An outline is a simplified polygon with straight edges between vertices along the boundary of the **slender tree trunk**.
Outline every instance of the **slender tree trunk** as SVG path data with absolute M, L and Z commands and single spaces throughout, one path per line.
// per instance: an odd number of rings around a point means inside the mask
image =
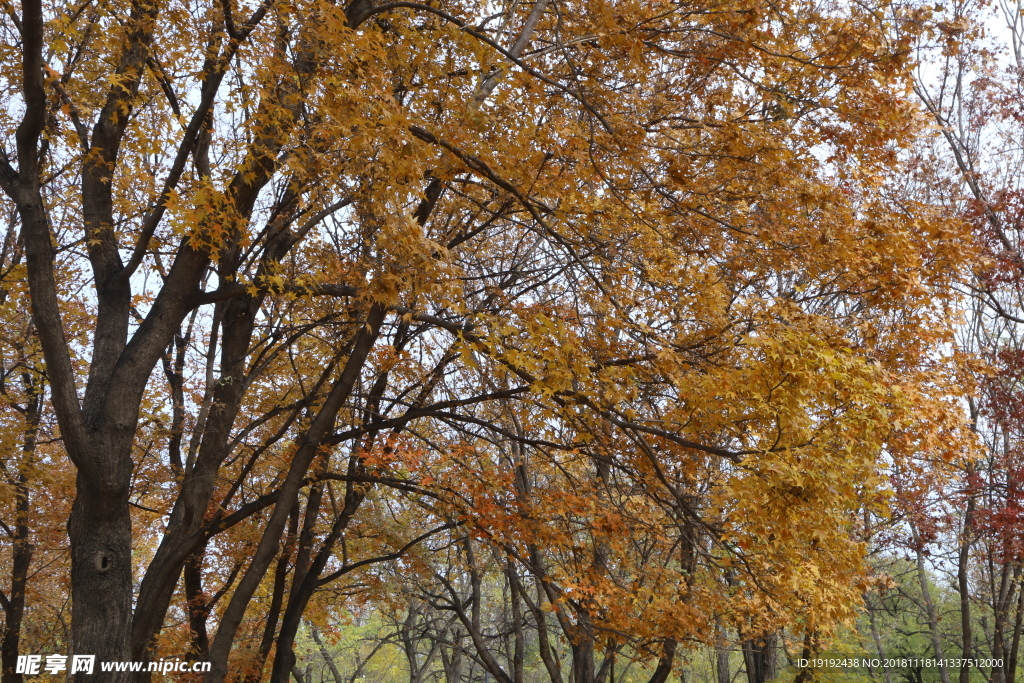
M 715 641 L 715 665 L 716 683 L 731 683 L 730 658 L 730 653 L 726 645 L 726 634 L 722 622 L 721 617 L 716 616 L 715 621 L 716 640 Z
M 220 378 L 207 388 L 209 409 L 206 415 L 194 462 L 186 470 L 180 493 L 176 499 L 165 531 L 154 557 L 141 581 L 132 628 L 132 650 L 134 660 L 146 661 L 153 640 L 160 630 L 174 593 L 177 576 L 189 555 L 198 552 L 206 540 L 202 532 L 205 513 L 210 504 L 218 477 L 218 469 L 228 454 L 231 431 L 241 406 L 245 391 L 246 355 L 251 342 L 257 311 L 262 299 L 258 297 L 239 297 L 215 308 L 214 319 L 222 321 Z M 210 373 L 212 381 L 213 358 L 209 358 Z M 139 676 L 140 681 L 148 680 L 148 676 Z M 216 339 L 218 330 L 215 324 L 214 333 Z
M 276 564 L 271 601 L 267 614 L 267 620 L 265 624 L 262 638 L 252 672 L 246 679 L 246 683 L 258 683 L 262 677 L 264 666 L 275 641 L 275 637 L 284 601 L 285 586 L 287 578 L 290 555 L 289 551 L 290 543 L 284 543 Z M 298 521 L 298 505 L 295 504 L 292 516 L 293 524 Z M 290 663 L 294 666 L 294 655 Z M 291 535 L 294 539 L 294 525 Z
M 869 625 L 877 656 L 881 661 L 884 674 L 885 683 L 893 683 L 892 672 L 886 660 L 886 656 L 877 625 L 875 609 L 871 599 L 870 594 L 866 592 L 864 596 L 866 606 L 869 618 Z
M 928 583 L 920 540 L 915 527 L 912 526 L 915 544 L 917 574 L 928 621 L 932 647 L 934 656 L 940 663 L 939 672 L 942 683 L 950 683 L 948 669 L 943 662 L 941 635 L 938 623 L 938 618 Z
M 551 683 L 562 683 L 561 664 L 550 641 L 547 617 L 543 607 L 546 597 L 538 579 L 536 590 L 536 602 L 529 600 L 525 589 L 516 572 L 510 573 L 510 578 L 516 582 L 520 594 L 534 618 L 537 630 L 537 641 L 540 658 L 544 665 Z M 531 563 L 538 572 L 542 570 L 541 559 L 538 548 L 529 547 Z
M 205 679 L 207 683 L 221 683 L 227 673 L 227 660 L 245 611 L 277 551 L 291 503 L 296 499 L 304 478 L 319 450 L 321 441 L 335 422 L 337 414 L 350 394 L 361 372 L 366 359 L 380 332 L 380 328 L 386 315 L 386 308 L 377 304 L 372 307 L 365 325 L 357 332 L 348 361 L 303 437 L 293 459 L 281 491 L 279 502 L 270 517 L 252 561 L 239 583 L 223 614 L 211 648 L 212 666 Z
M 976 501 L 973 495 L 968 500 L 964 520 L 963 536 L 958 554 L 957 576 L 961 619 L 962 649 L 962 657 L 965 662 L 969 662 L 973 656 L 973 630 L 971 618 L 971 600 L 968 576 L 971 546 L 973 541 L 973 518 Z M 970 673 L 971 667 L 969 663 L 965 663 L 961 667 L 959 674 L 959 683 L 970 683 Z
M 549 635 L 547 614 L 543 608 L 546 596 L 542 586 L 542 575 L 545 565 L 539 548 L 531 544 L 528 548 L 530 560 L 536 578 L 536 602 L 528 601 L 525 588 L 514 570 L 509 573 L 510 580 L 514 582 L 532 614 L 536 623 L 539 655 L 544 665 L 551 683 L 562 683 L 561 663 L 552 647 Z M 517 452 L 518 461 L 515 467 L 515 487 L 517 495 L 522 502 L 526 503 L 531 500 L 532 488 L 529 472 L 521 453 Z M 523 435 L 523 429 L 512 413 L 517 434 Z
M 30 398 L 22 450 L 24 461 L 18 475 L 18 483 L 15 489 L 15 512 L 14 537 L 12 541 L 11 587 L 9 596 L 4 608 L 4 626 L 0 649 L 0 665 L 2 669 L 1 683 L 21 683 L 24 674 L 16 673 L 16 662 L 20 649 L 20 640 L 26 602 L 26 586 L 34 548 L 31 542 L 31 531 L 29 525 L 30 499 L 28 469 L 33 465 L 41 406 L 41 396 L 31 395 L 33 385 L 29 384 Z
M 420 683 L 419 672 L 420 674 L 420 666 L 418 656 L 418 638 L 414 636 L 416 618 L 419 616 L 419 606 L 410 604 L 406 617 L 402 624 L 400 631 L 400 636 L 402 641 L 403 649 L 407 662 L 409 671 L 409 683 Z
M 1024 625 L 1024 587 L 1019 587 L 1013 633 L 1012 634 L 1010 654 L 1006 666 L 1007 675 L 1006 677 L 1008 681 L 1015 681 L 1015 675 L 1018 659 L 1022 628 Z
M 804 637 L 803 647 L 801 653 L 801 659 L 805 660 L 809 660 L 816 651 L 818 646 L 817 640 L 812 633 L 807 633 Z M 807 683 L 815 678 L 815 667 L 804 666 L 799 669 L 793 683 Z
M 272 683 L 286 683 L 288 674 L 295 661 L 294 642 L 302 616 L 320 581 L 321 574 L 333 552 L 334 547 L 366 496 L 366 489 L 348 482 L 344 507 L 340 512 L 314 560 L 306 567 L 297 566 L 293 575 L 292 589 L 281 623 L 281 629 L 277 639 L 277 647 L 271 677 Z M 358 456 L 352 455 L 349 461 L 349 474 L 358 474 L 362 472 L 362 466 Z M 309 557 L 308 551 L 304 556 Z
M 366 497 L 367 487 L 356 485 L 351 479 L 346 484 L 346 490 L 343 509 L 337 513 L 331 528 L 315 557 L 311 556 L 314 549 L 314 530 L 323 495 L 323 487 L 318 484 L 312 486 L 309 493 L 305 517 L 287 606 L 282 620 L 271 677 L 271 683 L 287 683 L 288 674 L 295 662 L 294 641 L 305 609 L 320 583 L 320 577 L 334 551 L 335 546 Z M 368 421 L 379 411 L 379 402 L 387 382 L 388 373 L 384 372 L 379 375 L 371 389 L 364 420 Z M 366 473 L 365 465 L 354 448 L 348 460 L 347 471 L 348 476 L 360 476 Z M 393 348 L 401 349 L 405 344 L 408 327 L 405 322 L 399 326 Z M 364 449 L 368 451 L 377 432 L 370 432 Z M 318 476 L 323 476 L 327 470 L 324 462 Z M 423 221 L 428 216 L 427 212 L 419 214 Z
M 615 645 L 612 639 L 608 639 L 603 658 L 596 674 L 595 683 L 608 683 L 609 676 L 613 677 L 614 658 L 616 650 Z
M 21 683 L 24 674 L 15 673 L 17 657 L 19 653 L 21 630 L 26 602 L 25 589 L 33 551 L 28 523 L 28 514 L 29 494 L 27 486 L 27 477 L 22 472 L 19 476 L 19 485 L 16 490 L 16 512 L 17 516 L 12 543 L 11 587 L 8 599 L 4 607 L 5 618 L 2 640 L 0 644 L 0 662 L 2 662 L 2 683 Z
M 450 657 L 442 648 L 441 654 L 442 662 L 446 683 L 461 683 L 463 662 L 462 643 L 462 635 L 458 627 L 452 627 L 450 639 L 452 644 Z
M 515 568 L 511 560 L 509 560 L 506 569 L 508 581 L 513 638 L 511 664 L 513 683 L 524 683 L 526 640 L 524 630 L 522 602 L 520 596 L 518 582 L 513 576 Z
M 327 649 L 322 640 L 318 631 L 315 626 L 309 623 L 310 634 L 322 657 L 330 670 L 335 683 L 345 683 L 333 657 Z
M 991 673 L 992 683 L 1003 683 L 1009 680 L 1006 676 L 1007 651 L 1006 644 L 1007 623 L 1015 589 L 1019 582 L 1021 571 L 1021 566 L 1014 563 L 1006 562 L 1001 567 L 999 587 L 994 598 L 994 611 L 992 659 L 1003 662 L 1001 666 L 993 666 Z

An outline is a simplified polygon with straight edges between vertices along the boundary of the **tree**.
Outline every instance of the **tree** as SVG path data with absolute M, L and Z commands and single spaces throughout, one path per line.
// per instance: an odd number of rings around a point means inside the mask
M 18 652 L 36 650 L 44 642 L 67 642 L 66 618 L 67 542 L 62 528 L 74 476 L 53 442 L 55 423 L 47 398 L 45 368 L 26 302 L 27 294 L 24 285 L 24 253 L 18 242 L 16 221 L 11 222 L 0 249 L 0 307 L 4 308 L 5 329 L 0 337 L 0 422 L 3 426 L 3 456 L 0 460 L 0 532 L 6 539 L 3 549 L 4 576 L 0 588 L 3 627 L 0 631 L 0 665 L 3 683 L 16 683 L 23 677 L 15 672 Z
M 982 251 L 961 286 L 973 301 L 971 318 L 960 333 L 960 346 L 986 360 L 969 401 L 972 422 L 985 446 L 984 458 L 963 463 L 959 477 L 941 492 L 959 511 L 946 524 L 955 535 L 957 582 L 960 598 L 962 657 L 968 660 L 985 649 L 1006 665 L 992 668 L 994 683 L 1014 679 L 1024 616 L 1021 586 L 1021 468 L 1020 464 L 1021 404 L 1020 396 L 1021 358 L 1021 168 L 1020 145 L 1022 46 L 1019 3 L 1001 2 L 989 7 L 982 3 L 958 2 L 936 8 L 918 42 L 922 67 L 915 76 L 915 92 L 940 132 L 939 145 L 923 151 L 920 166 L 949 207 L 972 225 Z M 990 621 L 978 633 L 971 610 L 980 610 Z M 969 681 L 970 666 L 960 669 L 960 683 Z M 1002 26 L 989 34 L 985 27 Z
M 205 680 L 218 683 L 231 672 L 286 681 L 302 616 L 335 580 L 405 554 L 416 543 L 460 527 L 532 571 L 578 652 L 577 681 L 599 678 L 593 662 L 611 627 L 644 644 L 664 682 L 680 641 L 717 630 L 677 605 L 706 605 L 757 639 L 784 624 L 816 631 L 850 613 L 864 549 L 849 540 L 852 511 L 878 500 L 877 461 L 926 450 L 941 459 L 966 446 L 956 403 L 956 371 L 934 366 L 948 338 L 943 288 L 969 257 L 958 224 L 899 189 L 900 148 L 917 126 L 904 89 L 908 42 L 885 43 L 881 15 L 866 5 L 538 1 L 531 6 L 312 0 L 255 3 L 130 0 L 69 6 L 25 0 L 5 13 L 3 140 L 0 187 L 18 212 L 32 313 L 63 448 L 78 475 L 70 520 L 73 649 L 109 662 L 183 653 L 213 662 Z M 381 534 L 361 522 L 397 508 L 425 510 L 436 526 Z M 72 325 L 68 287 L 83 291 L 89 324 Z M 187 613 L 188 629 L 164 631 L 170 611 Z M 650 600 L 617 614 L 610 600 Z M 615 530 L 649 535 L 616 546 Z

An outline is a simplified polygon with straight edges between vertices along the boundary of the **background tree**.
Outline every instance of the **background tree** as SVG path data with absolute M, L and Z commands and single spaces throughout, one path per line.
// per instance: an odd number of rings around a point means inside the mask
M 945 647 L 966 659 L 989 654 L 1005 663 L 991 671 L 992 681 L 1014 680 L 1024 611 L 1020 596 L 1020 401 L 1019 396 L 1021 272 L 1020 227 L 1020 150 L 1021 18 L 1020 4 L 959 2 L 936 7 L 918 41 L 920 64 L 914 88 L 925 111 L 937 125 L 938 140 L 922 147 L 916 165 L 936 204 L 942 202 L 974 226 L 975 240 L 983 249 L 962 288 L 973 302 L 971 318 L 961 331 L 959 346 L 986 359 L 974 393 L 968 399 L 972 421 L 985 445 L 985 457 L 963 463 L 956 478 L 936 483 L 930 495 L 933 505 L 908 516 L 907 521 L 923 526 L 911 541 L 916 553 L 936 556 L 935 572 L 956 566 L 954 581 L 959 593 L 959 627 Z M 957 673 L 962 683 L 973 675 L 968 666 Z M 938 627 L 933 618 L 931 628 L 938 644 Z
M 4 683 L 18 683 L 23 676 L 16 673 L 17 654 L 45 647 L 64 649 L 69 645 L 70 612 L 67 597 L 68 580 L 67 541 L 63 527 L 67 516 L 74 475 L 54 442 L 56 427 L 49 401 L 44 363 L 29 311 L 24 283 L 24 253 L 18 239 L 17 220 L 10 221 L 0 252 L 0 304 L 4 311 L 5 326 L 0 339 L 0 418 L 3 456 L 0 460 L 0 532 L 6 540 L 1 551 L 4 573 L 0 589 L 3 626 L 0 637 L 0 664 Z M 70 311 L 69 319 L 77 323 L 79 319 Z M 76 298 L 65 289 L 69 301 Z

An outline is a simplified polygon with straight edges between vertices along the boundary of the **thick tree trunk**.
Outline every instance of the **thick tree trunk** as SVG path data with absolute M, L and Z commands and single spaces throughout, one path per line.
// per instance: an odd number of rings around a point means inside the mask
M 96 485 L 93 477 L 80 471 L 77 479 L 76 496 L 68 523 L 68 532 L 71 548 L 72 602 L 74 606 L 72 629 L 75 654 L 96 656 L 94 677 L 79 671 L 76 675 L 76 683 L 88 683 L 96 680 L 95 673 L 99 673 L 105 681 L 127 680 L 129 675 L 119 672 L 99 672 L 100 663 L 106 661 L 124 661 L 130 659 L 129 638 L 132 609 L 132 590 L 131 521 L 128 506 L 128 483 L 111 492 L 111 487 Z
M 729 651 L 723 647 L 717 647 L 715 651 L 716 653 L 716 679 L 717 683 L 731 683 L 731 674 L 729 661 L 730 657 Z
M 588 614 L 584 613 L 578 615 L 578 621 L 582 622 L 580 630 L 581 643 L 572 645 L 572 654 L 573 660 L 571 680 L 577 683 L 593 683 L 596 675 L 592 629 Z

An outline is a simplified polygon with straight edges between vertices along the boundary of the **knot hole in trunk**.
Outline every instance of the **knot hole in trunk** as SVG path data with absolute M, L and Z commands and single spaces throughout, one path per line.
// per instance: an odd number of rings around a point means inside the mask
M 109 571 L 113 564 L 112 557 L 108 554 L 104 552 L 99 552 L 95 557 L 94 561 L 96 570 L 100 573 L 105 573 Z

